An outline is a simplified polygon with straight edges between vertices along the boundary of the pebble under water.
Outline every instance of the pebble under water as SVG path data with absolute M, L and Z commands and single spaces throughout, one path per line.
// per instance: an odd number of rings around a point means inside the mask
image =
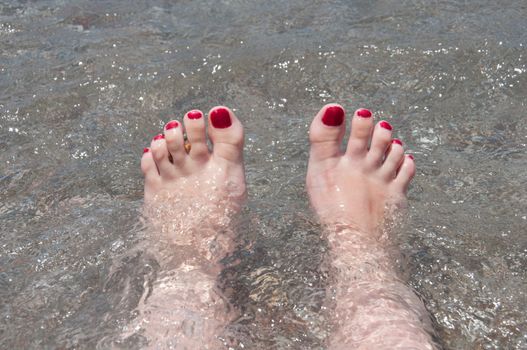
M 350 112 L 359 107 L 371 108 L 376 119 L 387 119 L 417 161 L 418 171 L 410 191 L 410 214 L 399 246 L 408 263 L 405 272 L 432 314 L 439 341 L 445 349 L 527 349 L 527 172 L 525 106 L 527 99 L 527 8 L 522 1 L 455 0 L 351 1 L 159 1 L 137 2 L 76 0 L 6 1 L 0 5 L 0 348 L 27 349 L 71 349 L 142 348 L 148 341 L 139 333 L 123 339 L 123 331 L 136 319 L 138 306 L 161 272 L 158 257 L 148 254 L 141 215 L 143 185 L 139 165 L 142 150 L 167 121 L 195 108 L 207 111 L 219 103 L 231 107 L 246 127 L 245 155 L 249 200 L 237 227 L 239 249 L 220 278 L 232 303 L 238 305 L 242 315 L 227 327 L 245 349 L 324 349 L 328 334 L 324 306 L 327 277 L 323 262 L 327 248 L 307 201 L 304 186 L 308 150 L 307 129 L 313 116 L 324 103 L 339 102 Z

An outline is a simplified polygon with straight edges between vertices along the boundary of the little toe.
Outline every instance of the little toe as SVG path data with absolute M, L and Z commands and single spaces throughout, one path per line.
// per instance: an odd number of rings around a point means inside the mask
M 387 151 L 392 139 L 392 126 L 388 122 L 384 121 L 380 121 L 375 127 L 373 133 L 370 148 L 367 154 L 367 159 L 369 164 L 374 167 L 380 167 L 384 159 L 384 157 Z
M 202 112 L 198 110 L 193 110 L 188 112 L 187 112 L 184 118 L 185 128 L 190 146 L 189 154 L 191 158 L 196 161 L 206 161 L 210 155 L 207 143 L 205 127 L 205 123 Z
M 150 150 L 151 148 L 152 155 L 155 162 L 159 171 L 160 176 L 163 178 L 173 178 L 176 174 L 176 170 L 174 166 L 169 159 L 169 153 L 166 142 L 164 134 L 158 134 L 152 139 Z
M 151 187 L 155 187 L 161 180 L 157 167 L 149 148 L 144 148 L 143 153 L 141 160 L 141 169 L 143 174 L 145 178 L 145 188 Z
M 165 125 L 165 138 L 167 145 L 168 150 L 172 158 L 172 162 L 179 170 L 183 165 L 185 160 L 186 152 L 184 148 L 184 144 L 183 133 L 181 125 L 178 121 L 172 120 Z
M 345 112 L 342 106 L 335 104 L 326 104 L 316 115 L 311 124 L 309 132 L 309 137 L 311 145 L 310 152 L 310 158 L 317 161 L 340 156 L 342 154 L 341 147 L 342 140 L 345 132 Z
M 414 158 L 411 154 L 407 154 L 404 159 L 399 169 L 398 169 L 396 177 L 393 183 L 397 190 L 404 194 L 407 190 L 410 183 L 415 174 L 416 170 Z
M 159 177 L 159 173 L 157 169 L 157 167 L 150 151 L 150 147 L 149 149 L 148 147 L 143 149 L 143 155 L 141 159 L 141 169 L 145 178 L 154 178 Z
M 244 136 L 243 127 L 241 123 L 231 110 L 223 106 L 216 106 L 209 113 L 209 126 L 208 130 L 209 136 L 213 144 L 213 156 L 237 163 L 241 163 L 243 159 L 243 150 Z
M 386 155 L 384 163 L 382 165 L 380 170 L 382 177 L 388 180 L 395 178 L 397 170 L 401 165 L 404 158 L 404 153 L 403 144 L 401 140 L 397 139 L 393 139 Z
M 368 150 L 369 143 L 372 133 L 373 127 L 373 123 L 372 112 L 367 109 L 358 109 L 354 114 L 352 121 L 351 132 L 350 138 L 348 142 L 347 149 L 347 154 L 354 156 L 362 156 L 366 154 Z

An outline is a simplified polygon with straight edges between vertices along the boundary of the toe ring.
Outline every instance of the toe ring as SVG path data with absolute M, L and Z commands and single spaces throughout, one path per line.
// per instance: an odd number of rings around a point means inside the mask
M 188 138 L 186 132 L 183 134 L 184 140 L 184 147 L 186 152 L 189 153 L 191 149 L 191 145 L 189 141 L 188 142 Z

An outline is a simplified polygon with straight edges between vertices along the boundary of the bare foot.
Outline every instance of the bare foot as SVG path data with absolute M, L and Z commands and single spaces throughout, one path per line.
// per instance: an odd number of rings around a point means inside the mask
M 323 223 L 330 224 L 338 223 L 350 225 L 359 230 L 372 233 L 381 225 L 388 210 L 405 203 L 405 194 L 410 181 L 416 172 L 412 155 L 404 155 L 402 141 L 392 138 L 392 127 L 387 121 L 381 121 L 374 125 L 372 114 L 368 109 L 358 109 L 353 116 L 351 134 L 345 151 L 340 150 L 345 131 L 345 114 L 342 106 L 330 104 L 323 107 L 313 120 L 310 129 L 311 149 L 307 177 L 307 189 L 312 205 Z
M 152 288 L 152 293 L 146 293 L 138 308 L 138 317 L 132 329 L 139 330 L 149 340 L 149 348 L 214 349 L 222 348 L 223 344 L 217 336 L 236 314 L 216 285 L 216 278 L 221 269 L 220 260 L 233 250 L 233 231 L 230 222 L 232 215 L 238 212 L 246 194 L 245 177 L 243 163 L 243 127 L 232 111 L 219 105 L 209 112 L 208 125 L 208 135 L 213 147 L 210 153 L 207 143 L 205 121 L 201 111 L 195 110 L 188 112 L 184 117 L 184 126 L 190 148 L 185 143 L 183 128 L 180 122 L 173 120 L 166 124 L 164 133 L 154 137 L 149 148 L 145 148 L 141 161 L 141 168 L 145 177 L 145 215 L 149 224 L 148 250 L 155 254 L 161 269 Z
M 211 153 L 208 148 L 204 117 L 200 110 L 189 111 L 184 117 L 184 125 L 190 148 L 187 154 L 182 124 L 174 120 L 166 124 L 164 133 L 153 137 L 150 148 L 146 148 L 141 161 L 141 168 L 145 177 L 145 213 L 154 225 L 168 237 L 172 239 L 172 243 L 183 245 L 193 245 L 191 230 L 198 227 L 202 233 L 206 230 L 207 225 L 226 226 L 232 213 L 237 212 L 246 195 L 246 188 L 243 161 L 243 126 L 233 113 L 226 107 L 218 106 L 210 110 L 208 121 L 208 134 L 214 148 Z
M 397 139 L 392 139 L 392 127 L 384 120 L 374 125 L 371 112 L 364 109 L 357 110 L 352 120 L 352 131 L 345 151 L 340 150 L 345 130 L 345 113 L 341 106 L 332 104 L 324 106 L 314 119 L 310 129 L 311 150 L 307 178 L 307 189 L 312 204 L 322 223 L 326 224 L 325 232 L 330 248 L 330 261 L 334 275 L 328 294 L 334 305 L 332 321 L 334 328 L 329 340 L 329 349 L 435 349 L 430 335 L 432 331 L 431 322 L 422 302 L 398 277 L 394 256 L 385 243 L 391 242 L 379 239 L 385 220 L 392 217 L 395 209 L 405 203 L 407 188 L 416 171 L 413 157 L 404 154 L 402 143 Z
M 156 203 L 156 196 L 170 195 L 183 192 L 187 203 L 209 199 L 208 194 L 220 192 L 222 196 L 227 196 L 233 205 L 238 205 L 245 196 L 245 178 L 243 164 L 243 126 L 229 108 L 219 106 L 214 108 L 210 111 L 208 120 L 209 126 L 208 133 L 213 146 L 213 153 L 209 152 L 205 128 L 205 122 L 201 111 L 195 110 L 188 112 L 184 117 L 184 126 L 190 146 L 190 152 L 186 151 L 184 142 L 183 126 L 177 121 L 173 120 L 166 124 L 164 134 L 159 134 L 153 138 L 150 148 L 146 148 L 141 161 L 141 168 L 145 177 L 145 203 L 150 206 L 157 206 L 161 203 Z M 220 197 L 215 200 L 226 199 Z M 188 187 L 189 183 L 195 186 Z

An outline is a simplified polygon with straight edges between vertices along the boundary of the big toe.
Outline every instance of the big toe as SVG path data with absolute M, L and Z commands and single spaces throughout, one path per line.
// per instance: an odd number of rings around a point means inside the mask
M 208 131 L 210 139 L 213 144 L 213 156 L 221 158 L 229 161 L 238 163 L 242 162 L 243 156 L 243 150 L 244 136 L 243 127 L 241 123 L 231 110 L 223 106 L 218 106 L 211 109 L 209 113 L 209 126 Z
M 313 160 L 317 161 L 326 159 L 336 157 L 341 155 L 341 144 L 345 131 L 345 112 L 342 106 L 335 104 L 327 104 L 316 115 L 311 124 L 309 132 L 309 137 L 311 145 L 310 156 Z

